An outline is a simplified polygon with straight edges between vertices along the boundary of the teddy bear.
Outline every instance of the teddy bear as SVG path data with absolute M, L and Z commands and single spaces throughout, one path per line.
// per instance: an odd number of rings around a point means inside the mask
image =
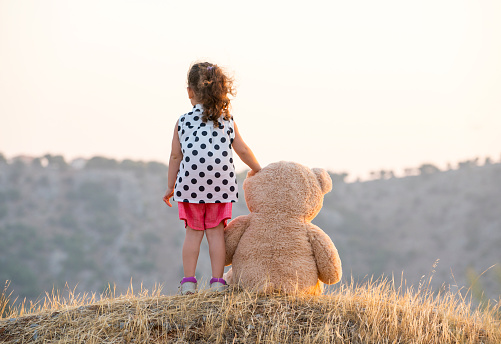
M 311 222 L 322 208 L 324 195 L 332 190 L 332 181 L 326 170 L 317 168 L 311 169 L 298 163 L 282 161 L 267 166 L 257 173 L 249 172 L 243 184 L 245 199 L 250 214 L 238 217 L 231 221 L 225 229 L 226 259 L 225 266 L 232 265 L 231 269 L 224 276 L 228 284 L 235 284 L 243 288 L 263 292 L 303 293 L 317 295 L 323 292 L 323 283 L 332 284 L 339 282 L 342 274 L 341 261 L 336 248 L 327 234 Z

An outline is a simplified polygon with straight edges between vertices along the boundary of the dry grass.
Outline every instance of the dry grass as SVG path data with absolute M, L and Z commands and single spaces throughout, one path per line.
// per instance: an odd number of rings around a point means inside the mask
M 501 343 L 500 315 L 499 304 L 475 309 L 458 294 L 440 293 L 396 287 L 390 280 L 379 280 L 362 285 L 344 284 L 330 294 L 317 297 L 303 295 L 259 294 L 233 288 L 222 294 L 203 292 L 188 296 L 162 296 L 160 289 L 150 292 L 143 290 L 136 294 L 131 290 L 118 297 L 110 293 L 100 296 L 98 301 L 94 295 L 75 296 L 70 291 L 67 298 L 63 298 L 55 292 L 47 296 L 42 303 L 10 310 L 8 316 L 0 319 L 0 343 L 7 343 L 170 343 L 276 343 Z M 23 308 L 30 308 L 29 312 L 23 313 Z

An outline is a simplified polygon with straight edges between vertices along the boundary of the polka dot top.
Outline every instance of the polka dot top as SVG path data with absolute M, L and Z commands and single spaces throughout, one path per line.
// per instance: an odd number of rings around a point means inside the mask
M 183 157 L 177 177 L 174 195 L 174 200 L 179 202 L 200 203 L 221 203 L 236 202 L 238 198 L 238 190 L 232 151 L 232 145 L 235 135 L 233 118 L 226 120 L 220 118 L 218 127 L 214 128 L 212 121 L 202 122 L 203 106 L 197 103 L 192 110 L 179 118 L 178 125 L 178 131 Z

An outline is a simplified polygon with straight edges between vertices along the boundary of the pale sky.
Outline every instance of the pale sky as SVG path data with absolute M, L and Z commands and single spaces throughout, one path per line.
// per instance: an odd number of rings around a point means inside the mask
M 168 161 L 173 130 L 178 117 L 191 109 L 186 93 L 186 74 L 192 61 L 207 60 L 224 67 L 235 76 L 238 94 L 233 102 L 233 115 L 243 137 L 263 166 L 274 161 L 287 160 L 363 177 L 373 170 L 390 169 L 396 172 L 425 163 L 433 163 L 440 167 L 466 159 L 490 157 L 499 162 L 501 150 L 501 0 L 426 0 L 304 1 L 192 1 L 110 0 L 60 1 L 0 0 L 0 151 L 9 158 L 18 155 L 63 154 L 67 160 L 98 155 L 120 159 Z M 238 160 L 237 170 L 246 167 Z

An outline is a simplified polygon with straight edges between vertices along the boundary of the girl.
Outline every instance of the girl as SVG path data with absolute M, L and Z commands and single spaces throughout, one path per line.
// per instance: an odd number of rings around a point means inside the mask
M 212 272 L 211 289 L 217 291 L 225 290 L 226 283 L 223 278 L 225 258 L 224 226 L 231 217 L 232 203 L 238 201 L 238 191 L 232 152 L 235 151 L 243 162 L 251 168 L 253 173 L 259 172 L 261 168 L 250 148 L 244 142 L 229 112 L 230 102 L 228 95 L 234 95 L 233 82 L 217 65 L 205 62 L 192 65 L 188 73 L 188 93 L 193 109 L 179 118 L 174 131 L 168 174 L 168 188 L 163 199 L 171 208 L 170 197 L 178 202 L 179 218 L 185 222 L 186 232 L 182 253 L 184 276 L 181 282 L 181 295 L 190 294 L 196 292 L 197 284 L 195 273 L 201 242 L 205 233 L 208 241 Z

